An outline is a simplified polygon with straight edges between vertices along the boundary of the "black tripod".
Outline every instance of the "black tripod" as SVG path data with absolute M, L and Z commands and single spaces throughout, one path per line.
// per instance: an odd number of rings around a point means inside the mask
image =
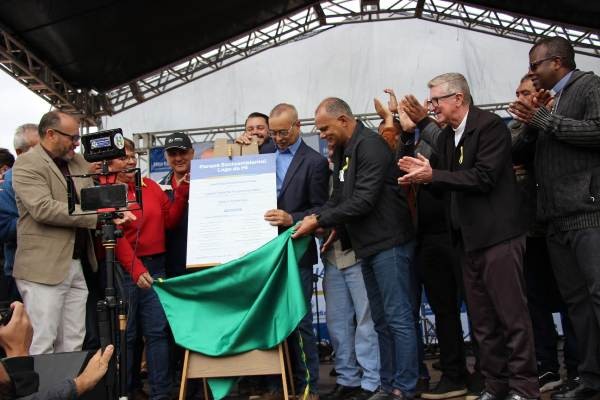
M 126 400 L 128 395 L 127 382 L 127 341 L 126 337 L 127 315 L 127 306 L 123 296 L 124 292 L 122 283 L 123 279 L 122 273 L 115 260 L 114 252 L 117 238 L 122 236 L 122 231 L 117 228 L 113 220 L 119 216 L 117 212 L 100 212 L 99 217 L 101 228 L 96 234 L 102 238 L 102 243 L 106 253 L 106 285 L 104 298 L 98 301 L 97 306 L 100 342 L 103 350 L 109 344 L 119 345 L 119 350 L 115 352 L 116 356 L 111 359 L 106 377 L 106 383 L 109 400 L 115 399 Z M 115 284 L 118 290 L 115 289 Z

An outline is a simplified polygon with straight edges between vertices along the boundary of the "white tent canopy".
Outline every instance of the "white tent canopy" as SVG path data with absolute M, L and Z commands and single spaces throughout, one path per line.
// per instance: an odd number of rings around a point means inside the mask
M 318 102 L 329 95 L 344 98 L 356 113 L 373 112 L 373 96 L 384 98 L 383 88 L 393 87 L 399 95 L 413 93 L 422 100 L 427 94 L 426 82 L 436 75 L 447 72 L 461 72 L 467 77 L 476 104 L 499 103 L 512 100 L 519 80 L 527 72 L 528 54 L 531 44 L 419 20 L 398 20 L 341 26 L 307 39 L 266 51 L 114 116 L 103 118 L 104 128 L 121 127 L 128 136 L 137 132 L 192 128 L 243 123 L 247 114 L 254 111 L 267 113 L 276 104 L 282 102 L 293 103 L 298 109 L 301 118 L 312 117 Z M 600 59 L 576 54 L 578 69 L 600 72 Z

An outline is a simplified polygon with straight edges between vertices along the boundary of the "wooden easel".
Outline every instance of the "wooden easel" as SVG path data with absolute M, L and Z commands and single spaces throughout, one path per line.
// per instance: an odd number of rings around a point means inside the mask
M 179 400 L 185 400 L 187 387 L 187 379 L 203 378 L 204 393 L 205 399 L 209 399 L 206 378 L 247 376 L 256 375 L 281 375 L 284 399 L 295 398 L 293 378 L 287 343 L 284 341 L 275 348 L 267 350 L 254 350 L 234 356 L 212 357 L 186 350 L 184 360 L 179 396 Z M 288 376 L 292 377 L 290 381 L 290 390 L 293 397 L 288 397 Z

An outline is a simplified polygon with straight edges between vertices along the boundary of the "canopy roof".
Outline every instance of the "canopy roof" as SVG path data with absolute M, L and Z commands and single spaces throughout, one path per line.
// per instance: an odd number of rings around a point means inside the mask
M 486 11 L 494 10 L 516 17 L 532 17 L 539 21 L 575 29 L 571 40 L 598 53 L 598 31 L 600 19 L 600 2 L 585 0 L 504 1 L 480 0 L 453 2 L 435 0 L 361 1 L 333 0 L 329 1 L 279 0 L 248 1 L 244 0 L 202 1 L 181 0 L 159 1 L 125 0 L 93 0 L 77 1 L 55 0 L 10 0 L 0 2 L 0 32 L 4 37 L 0 49 L 0 67 L 58 107 L 72 107 L 88 115 L 112 114 L 170 89 L 160 86 L 180 77 L 179 85 L 203 75 L 191 75 L 190 71 L 210 66 L 214 71 L 229 64 L 218 57 L 232 50 L 247 56 L 311 32 L 330 28 L 341 23 L 366 22 L 388 18 L 422 18 L 444 23 L 450 17 L 459 15 L 453 9 L 471 7 Z M 200 59 L 201 64 L 206 60 L 206 65 L 191 64 L 174 72 L 154 87 L 147 86 L 144 78 L 173 67 L 197 55 L 214 49 L 217 54 Z M 531 23 L 527 20 L 516 19 L 506 24 L 496 14 L 488 14 L 487 28 L 493 27 L 496 18 L 500 29 L 487 32 L 502 35 L 514 28 L 515 23 Z M 259 29 L 283 23 L 296 25 L 296 36 L 285 38 L 280 28 L 267 32 Z M 223 50 L 220 46 L 231 40 L 248 37 L 247 42 L 261 40 L 255 47 L 231 43 Z M 525 35 L 534 31 L 536 36 L 558 34 L 552 29 L 543 29 L 540 34 L 534 25 L 522 29 Z M 295 16 L 302 11 L 306 10 L 306 26 Z M 259 35 L 243 36 L 258 29 Z

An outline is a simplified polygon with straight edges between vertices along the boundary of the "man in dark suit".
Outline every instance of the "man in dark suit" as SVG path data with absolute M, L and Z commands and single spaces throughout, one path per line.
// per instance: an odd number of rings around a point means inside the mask
M 363 277 L 379 342 L 381 390 L 371 396 L 369 400 L 405 400 L 414 398 L 418 375 L 417 336 L 413 312 L 416 295 L 416 287 L 412 262 L 415 244 L 413 228 L 405 194 L 397 184 L 399 173 L 392 152 L 381 136 L 365 127 L 361 122 L 355 119 L 348 104 L 339 98 L 327 98 L 321 102 L 315 113 L 315 124 L 322 138 L 335 148 L 333 155 L 333 194 L 320 213 L 306 216 L 293 236 L 294 238 L 309 234 L 317 229 L 342 226 L 347 230 L 350 244 L 342 239 L 343 249 L 352 247 L 362 263 Z
M 447 213 L 453 240 L 460 249 L 466 297 L 473 324 L 472 332 L 480 346 L 481 369 L 486 379 L 486 388 L 478 398 L 483 400 L 537 398 L 539 393 L 532 329 L 525 296 L 522 266 L 525 243 L 525 228 L 520 212 L 520 197 L 512 168 L 510 132 L 499 117 L 471 105 L 470 89 L 463 75 L 456 73 L 449 73 L 438 76 L 429 82 L 430 94 L 429 104 L 440 123 L 447 125 L 438 138 L 437 148 L 439 152 L 438 169 L 432 169 L 427 159 L 420 154 L 418 158 L 404 157 L 399 161 L 399 167 L 408 173 L 399 179 L 399 183 L 431 183 L 432 188 L 445 191 Z M 426 117 L 417 125 L 422 129 L 433 122 Z
M 328 198 L 329 169 L 327 159 L 304 143 L 300 137 L 300 123 L 295 106 L 288 104 L 279 104 L 271 111 L 269 121 L 269 135 L 277 146 L 276 155 L 277 209 L 269 210 L 265 213 L 265 218 L 271 225 L 278 226 L 281 232 L 300 221 L 307 215 L 318 212 Z M 313 265 L 318 262 L 318 249 L 314 241 L 300 261 L 300 272 L 307 305 L 309 311 L 299 325 L 299 332 L 302 337 L 303 347 L 310 376 L 309 382 L 306 381 L 306 372 L 297 335 L 292 335 L 290 342 L 294 363 L 295 380 L 299 382 L 301 390 L 308 385 L 311 399 L 318 399 L 319 358 L 312 326 L 311 304 L 313 276 Z

